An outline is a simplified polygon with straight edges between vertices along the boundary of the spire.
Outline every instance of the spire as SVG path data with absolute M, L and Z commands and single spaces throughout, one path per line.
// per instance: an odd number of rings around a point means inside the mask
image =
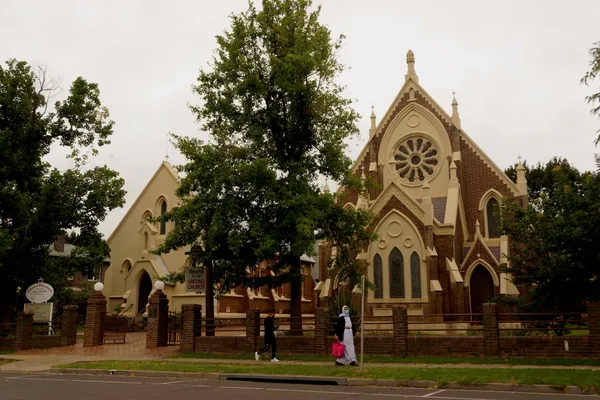
M 405 80 L 407 81 L 410 79 L 418 83 L 418 77 L 416 74 L 414 66 L 415 62 L 415 58 L 414 54 L 411 49 L 410 51 L 409 49 L 406 56 L 406 60 L 408 68 L 407 74 L 405 76 Z
M 461 123 L 458 110 L 458 103 L 456 99 L 456 94 L 453 90 L 452 113 L 452 121 L 460 130 L 461 126 Z
M 374 112 L 374 106 L 372 106 L 372 112 L 370 117 L 371 121 L 371 126 L 369 132 L 369 139 L 370 139 L 375 136 L 376 130 L 376 116 Z
M 516 167 L 517 174 L 517 180 L 516 184 L 521 196 L 526 196 L 528 195 L 528 191 L 526 175 L 526 171 L 524 165 L 522 161 L 522 158 L 519 154 L 517 168 Z
M 450 187 L 458 187 L 459 185 L 459 181 L 457 175 L 457 166 L 455 162 L 451 160 L 450 165 Z
M 476 223 L 476 236 L 482 236 L 481 232 L 481 228 L 479 220 L 477 220 Z
M 329 194 L 331 193 L 330 188 L 327 182 L 326 183 L 324 188 L 324 192 L 325 194 Z

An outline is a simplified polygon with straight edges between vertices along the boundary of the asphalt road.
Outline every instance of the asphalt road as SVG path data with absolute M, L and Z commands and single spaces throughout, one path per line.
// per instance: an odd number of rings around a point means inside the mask
M 330 399 L 340 400 L 351 399 L 405 399 L 409 400 L 424 399 L 469 400 L 556 400 L 593 399 L 597 396 L 533 394 L 505 392 L 460 391 L 456 390 L 367 388 L 336 386 L 319 386 L 293 385 L 205 380 L 174 380 L 150 378 L 132 377 L 79 376 L 52 374 L 27 374 L 1 373 L 0 378 L 0 399 L 5 400 L 85 400 L 142 399 L 180 400 L 209 398 L 214 400 L 229 399 L 260 400 L 298 400 L 310 398 L 319 400 Z

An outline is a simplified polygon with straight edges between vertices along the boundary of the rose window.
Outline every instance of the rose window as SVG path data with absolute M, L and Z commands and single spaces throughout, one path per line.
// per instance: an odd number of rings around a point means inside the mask
M 439 153 L 432 141 L 422 137 L 412 137 L 405 140 L 398 146 L 393 155 L 395 162 L 396 169 L 403 180 L 412 183 L 424 182 L 434 175 L 440 163 L 440 158 Z

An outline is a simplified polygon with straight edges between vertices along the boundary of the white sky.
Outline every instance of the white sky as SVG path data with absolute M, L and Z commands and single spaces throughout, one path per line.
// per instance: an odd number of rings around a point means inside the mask
M 547 160 L 556 155 L 565 157 L 581 169 L 593 169 L 594 140 L 600 121 L 591 116 L 584 98 L 600 85 L 590 88 L 578 84 L 589 64 L 588 50 L 594 41 L 600 41 L 600 1 L 508 0 L 494 2 L 483 0 L 434 0 L 422 1 L 392 0 L 323 0 L 322 22 L 328 25 L 336 36 L 342 33 L 348 36 L 339 57 L 350 69 L 341 78 L 349 97 L 357 99 L 355 107 L 363 117 L 360 122 L 361 136 L 349 144 L 351 156 L 357 156 L 368 136 L 370 107 L 373 103 L 378 118 L 384 114 L 404 82 L 406 50 L 415 51 L 417 73 L 421 84 L 446 110 L 450 110 L 452 91 L 456 91 L 463 128 L 501 168 L 509 167 L 520 153 L 530 163 Z M 101 231 L 108 236 L 158 167 L 168 150 L 171 162 L 176 164 L 184 161 L 168 143 L 167 132 L 204 137 L 186 104 L 199 102 L 190 91 L 200 68 L 206 66 L 216 45 L 215 36 L 229 27 L 228 14 L 247 9 L 247 0 L 179 0 L 172 2 L 120 0 L 69 1 L 0 0 L 0 62 L 12 58 L 47 65 L 49 72 L 62 78 L 65 91 L 77 75 L 99 84 L 103 103 L 108 107 L 116 124 L 111 146 L 103 149 L 95 162 L 116 169 L 126 181 L 127 201 L 125 208 L 113 211 L 101 225 Z M 70 165 L 60 150 L 52 153 L 48 160 L 61 169 Z

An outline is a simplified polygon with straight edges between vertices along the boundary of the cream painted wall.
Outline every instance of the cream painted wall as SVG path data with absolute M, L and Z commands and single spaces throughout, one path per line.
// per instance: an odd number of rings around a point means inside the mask
M 133 204 L 108 240 L 108 244 L 111 249 L 111 263 L 106 272 L 104 294 L 108 297 L 112 297 L 111 306 L 117 302 L 115 296 L 122 296 L 127 290 L 131 290 L 128 303 L 134 302 L 137 308 L 138 286 L 142 271 L 146 270 L 154 282 L 157 276 L 163 275 L 165 271 L 159 267 L 154 266 L 159 264 L 155 256 L 149 253 L 164 241 L 165 235 L 160 235 L 159 227 L 151 225 L 143 221 L 143 216 L 149 212 L 154 216 L 160 215 L 160 200 L 164 199 L 167 203 L 167 210 L 171 209 L 178 200 L 175 193 L 178 186 L 178 182 L 175 172 L 170 164 L 163 162 L 140 195 Z M 185 262 L 187 248 L 161 256 L 168 271 L 172 272 L 179 271 Z M 186 293 L 183 284 L 178 286 L 167 291 L 176 294 Z M 132 263 L 132 271 L 123 270 L 122 266 L 127 259 Z M 148 233 L 148 250 L 144 249 L 145 245 L 144 233 Z M 172 228 L 172 223 L 167 223 L 167 234 Z
M 400 185 L 413 197 L 417 199 L 422 197 L 421 187 L 423 182 L 408 183 L 399 176 L 394 164 L 390 164 L 395 152 L 398 152 L 399 145 L 411 137 L 429 139 L 438 152 L 437 158 L 438 164 L 434 169 L 434 175 L 425 177 L 431 188 L 429 197 L 442 197 L 447 196 L 449 177 L 449 166 L 448 157 L 452 155 L 451 145 L 448 135 L 439 121 L 433 114 L 421 106 L 413 102 L 406 106 L 394 119 L 388 128 L 382 140 L 378 156 L 379 164 L 384 166 L 384 189 L 393 181 Z
M 417 303 L 421 302 L 426 303 L 428 300 L 428 293 L 426 259 L 424 248 L 424 244 L 420 234 L 412 222 L 403 214 L 395 210 L 393 210 L 382 219 L 376 229 L 379 239 L 370 245 L 369 252 L 369 260 L 368 275 L 371 282 L 374 282 L 374 267 L 373 258 L 377 253 L 382 257 L 383 299 L 374 299 L 374 291 L 369 291 L 369 304 L 382 302 L 389 303 Z M 395 247 L 398 248 L 402 253 L 404 260 L 404 273 L 405 295 L 404 299 L 390 299 L 389 260 L 389 254 Z M 417 252 L 420 258 L 420 263 L 421 299 L 412 299 L 411 277 L 410 270 L 410 259 L 413 252 Z

